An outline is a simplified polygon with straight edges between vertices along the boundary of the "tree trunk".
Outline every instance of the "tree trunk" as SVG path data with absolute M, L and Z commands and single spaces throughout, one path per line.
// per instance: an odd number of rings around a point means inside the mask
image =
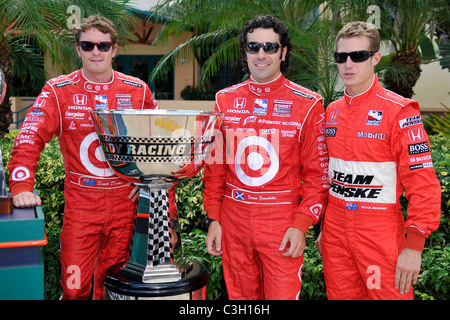
M 9 132 L 9 127 L 13 120 L 13 115 L 11 109 L 11 105 L 10 98 L 12 86 L 13 74 L 13 62 L 10 50 L 7 41 L 2 41 L 0 44 L 0 67 L 4 74 L 7 87 L 6 93 L 5 97 L 3 101 L 0 105 L 0 140 Z
M 398 76 L 394 72 L 390 71 L 386 71 L 384 78 L 384 82 L 386 86 L 386 88 L 402 96 L 407 98 L 411 98 L 414 94 L 413 88 L 420 76 L 421 72 L 420 64 L 421 60 L 420 55 L 417 50 L 413 49 L 408 51 L 400 51 L 395 54 L 392 58 L 390 64 L 401 70 L 403 77 Z

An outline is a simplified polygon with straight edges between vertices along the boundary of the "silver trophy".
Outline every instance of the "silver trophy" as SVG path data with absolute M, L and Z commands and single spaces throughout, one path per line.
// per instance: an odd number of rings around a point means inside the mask
M 184 257 L 177 214 L 169 206 L 169 191 L 174 183 L 194 176 L 202 169 L 209 154 L 215 135 L 222 121 L 222 114 L 217 112 L 172 110 L 98 110 L 91 113 L 104 155 L 111 168 L 119 177 L 140 187 L 138 210 L 129 258 L 128 262 L 122 267 L 121 272 L 132 277 L 137 277 L 144 283 L 158 283 L 178 281 L 190 271 L 192 263 Z M 148 215 L 148 219 L 143 224 L 142 217 Z

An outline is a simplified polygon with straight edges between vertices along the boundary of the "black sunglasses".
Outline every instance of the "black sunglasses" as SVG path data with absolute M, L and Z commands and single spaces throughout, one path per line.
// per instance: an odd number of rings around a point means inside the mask
M 258 53 L 261 47 L 263 48 L 264 52 L 271 54 L 273 54 L 277 52 L 281 45 L 276 42 L 268 42 L 260 43 L 254 42 L 250 42 L 245 44 L 245 51 L 250 54 L 253 54 Z
M 359 51 L 355 51 L 347 53 L 348 52 L 334 52 L 334 58 L 336 63 L 344 63 L 348 60 L 347 59 L 349 55 L 350 57 L 353 62 L 358 63 L 363 62 L 369 59 L 369 57 L 373 56 L 375 52 L 376 51 L 360 50 Z
M 108 52 L 110 49 L 112 45 L 112 43 L 110 42 L 101 42 L 95 43 L 87 41 L 80 41 L 79 43 L 82 50 L 85 51 L 92 51 L 96 45 L 98 49 L 98 50 L 102 52 Z

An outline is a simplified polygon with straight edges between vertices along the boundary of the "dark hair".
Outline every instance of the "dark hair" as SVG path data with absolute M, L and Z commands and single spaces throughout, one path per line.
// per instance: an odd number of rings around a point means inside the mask
M 287 51 L 285 61 L 281 61 L 280 70 L 283 74 L 288 68 L 289 64 L 289 60 L 291 53 L 291 44 L 288 31 L 288 27 L 278 20 L 272 16 L 268 15 L 266 16 L 259 16 L 256 18 L 247 22 L 242 29 L 239 41 L 241 54 L 241 58 L 240 61 L 244 72 L 250 73 L 247 62 L 246 57 L 245 46 L 247 42 L 247 34 L 253 32 L 254 29 L 259 28 L 269 29 L 272 28 L 275 33 L 279 34 L 280 38 L 281 49 L 287 46 Z

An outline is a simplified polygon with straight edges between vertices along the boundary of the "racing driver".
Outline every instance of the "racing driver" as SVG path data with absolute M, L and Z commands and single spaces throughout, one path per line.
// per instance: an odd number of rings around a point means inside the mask
M 61 299 L 89 299 L 91 292 L 91 279 L 94 274 L 94 286 L 93 299 L 103 299 L 103 282 L 106 270 L 114 264 L 126 261 L 132 234 L 136 208 L 137 188 L 129 185 L 114 174 L 107 164 L 102 152 L 89 110 L 159 108 L 146 83 L 138 79 L 116 72 L 112 68 L 112 61 L 117 52 L 117 35 L 115 27 L 111 21 L 101 16 L 90 16 L 82 21 L 81 28 L 75 32 L 76 49 L 83 66 L 81 70 L 49 80 L 29 111 L 18 135 L 8 167 L 10 174 L 10 186 L 15 207 L 29 207 L 41 204 L 41 199 L 33 193 L 35 172 L 40 155 L 46 144 L 54 135 L 58 136 L 66 170 L 65 185 L 65 211 L 61 236 L 61 248 L 60 255 L 62 270 L 61 284 L 63 291 Z
M 324 218 L 323 229 L 317 244 L 322 253 L 328 299 L 414 299 L 411 284 L 416 284 L 421 264 L 421 255 L 425 240 L 439 225 L 440 215 L 441 189 L 433 168 L 428 137 L 424 129 L 418 103 L 383 88 L 374 72 L 375 67 L 381 58 L 379 33 L 375 27 L 364 22 L 353 22 L 344 26 L 337 36 L 335 58 L 340 76 L 346 86 L 344 97 L 328 106 L 326 113 L 326 135 L 330 159 L 329 174 L 331 181 L 328 206 Z M 400 197 L 404 193 L 408 202 L 406 223 L 401 211 Z
M 325 136 L 323 100 L 321 96 L 286 79 L 282 73 L 287 70 L 291 47 L 286 26 L 270 16 L 261 16 L 246 23 L 240 37 L 240 46 L 246 73 L 250 72 L 250 78 L 244 82 L 217 92 L 215 109 L 224 113 L 222 135 L 223 149 L 217 144 L 204 172 L 204 206 L 207 213 L 209 226 L 206 242 L 208 252 L 213 255 L 222 255 L 224 275 L 229 299 L 278 299 L 293 300 L 299 298 L 301 286 L 301 273 L 306 232 L 311 225 L 317 222 L 325 208 L 329 184 L 327 176 L 328 159 L 325 142 Z

